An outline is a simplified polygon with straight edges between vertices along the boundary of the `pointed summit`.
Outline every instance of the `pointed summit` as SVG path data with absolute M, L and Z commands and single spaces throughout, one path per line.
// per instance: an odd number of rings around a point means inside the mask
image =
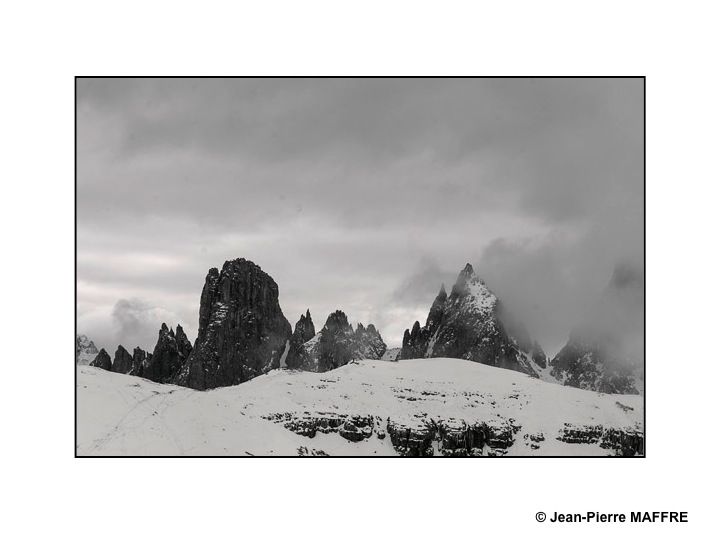
M 314 325 L 308 308 L 305 314 L 301 314 L 300 318 L 296 324 L 294 329 L 293 338 L 297 343 L 299 345 L 301 345 L 314 337 L 316 333 Z
M 459 274 L 451 294 L 456 295 L 462 295 L 468 293 L 469 285 L 476 284 L 484 284 L 476 274 L 471 264 L 467 263 L 463 269 Z
M 112 371 L 112 366 L 111 359 L 109 355 L 104 348 L 101 348 L 99 352 L 93 361 L 89 365 L 93 367 L 97 367 L 108 371 Z
M 119 345 L 115 353 L 115 354 L 111 369 L 113 372 L 127 374 L 132 370 L 133 365 L 133 361 L 132 357 L 126 349 L 121 345 Z
M 441 357 L 461 358 L 489 365 L 523 372 L 536 377 L 535 367 L 544 367 L 544 355 L 541 350 L 535 350 L 530 339 L 524 339 L 505 327 L 500 316 L 500 304 L 497 298 L 476 274 L 472 266 L 468 262 L 460 273 L 449 297 L 443 286 L 431 307 L 424 327 L 416 321 L 411 330 L 405 332 L 399 359 Z

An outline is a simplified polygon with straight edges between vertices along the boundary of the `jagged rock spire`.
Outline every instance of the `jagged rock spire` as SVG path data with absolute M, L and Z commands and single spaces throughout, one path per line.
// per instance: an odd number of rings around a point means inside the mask
M 308 308 L 305 314 L 301 314 L 300 318 L 296 324 L 294 329 L 293 338 L 301 344 L 307 342 L 315 336 L 315 328 Z
M 137 376 L 142 376 L 146 365 L 150 359 L 151 355 L 141 348 L 136 346 L 133 352 L 132 363 L 132 368 L 129 374 Z
M 156 382 L 168 383 L 172 381 L 179 372 L 183 364 L 190 354 L 192 347 L 181 326 L 177 325 L 177 334 L 163 322 L 158 333 L 158 340 L 152 354 L 147 356 L 143 362 L 142 376 Z
M 104 348 L 101 348 L 98 354 L 95 358 L 89 365 L 110 371 L 112 370 L 112 364 L 110 356 Z
M 409 332 L 405 331 L 402 349 L 398 358 L 448 357 L 468 359 L 486 364 L 521 371 L 537 377 L 536 367 L 544 367 L 544 355 L 538 346 L 524 336 L 519 340 L 508 332 L 500 317 L 500 305 L 497 298 L 476 274 L 469 262 L 460 272 L 449 297 L 443 285 L 430 309 L 425 326 L 421 327 L 417 321 Z
M 121 345 L 119 345 L 115 353 L 113 362 L 112 367 L 112 372 L 127 374 L 132 370 L 133 364 L 133 359 L 129 352 Z

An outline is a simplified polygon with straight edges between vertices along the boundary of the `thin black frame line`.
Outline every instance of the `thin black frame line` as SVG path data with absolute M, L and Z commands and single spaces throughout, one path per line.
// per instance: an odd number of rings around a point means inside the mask
M 146 75 L 122 75 L 118 76 L 108 75 L 76 75 L 74 79 L 645 79 L 647 76 L 627 75 L 603 75 L 599 76 L 585 75 L 551 75 L 543 76 L 529 75 L 487 76 L 478 75 L 474 76 L 442 75 L 400 75 L 396 76 L 380 75 L 361 75 L 357 76 L 341 75 L 294 75 L 290 76 L 274 75 L 206 75 L 201 76 L 183 75 L 162 75 L 158 76 Z
M 647 459 L 647 282 L 646 278 L 647 268 L 647 135 L 647 76 L 590 76 L 584 75 L 578 76 L 439 76 L 259 76 L 82 76 L 75 75 L 74 80 L 74 246 L 75 251 L 74 264 L 75 281 L 74 285 L 75 301 L 74 311 L 75 317 L 74 326 L 77 337 L 77 153 L 77 84 L 79 79 L 89 78 L 102 79 L 133 79 L 266 79 L 274 78 L 287 79 L 364 79 L 368 78 L 383 79 L 519 79 L 643 79 L 643 342 L 644 346 L 643 363 L 643 455 L 639 456 L 503 456 L 503 459 L 602 459 L 610 458 Z M 134 456 L 120 455 L 86 456 L 77 455 L 77 365 L 74 364 L 74 457 L 83 459 L 124 458 L 159 458 L 163 459 L 172 458 L 186 459 L 193 458 L 219 458 L 223 459 L 252 458 L 305 458 L 309 457 L 363 459 L 387 459 L 402 458 L 402 456 L 326 456 L 264 455 L 260 456 L 242 455 L 231 456 L 203 455 L 186 456 L 176 455 L 160 455 Z M 443 456 L 452 458 L 473 459 L 473 456 Z M 430 458 L 435 456 L 417 456 L 421 458 Z

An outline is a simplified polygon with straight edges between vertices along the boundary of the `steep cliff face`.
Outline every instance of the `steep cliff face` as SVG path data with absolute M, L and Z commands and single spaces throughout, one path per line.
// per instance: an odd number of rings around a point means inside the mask
M 325 371 L 339 367 L 344 365 L 354 358 L 354 332 L 343 311 L 338 310 L 331 314 L 328 318 L 321 332 L 318 347 L 318 371 Z
M 285 365 L 280 367 L 286 367 L 292 369 L 296 369 L 301 368 L 308 363 L 307 353 L 304 344 L 313 339 L 316 335 L 315 328 L 309 309 L 303 314 L 302 314 L 295 327 L 291 340 L 289 353 L 286 358 Z
M 607 393 L 622 394 L 637 394 L 643 390 L 644 326 L 644 275 L 641 269 L 624 264 L 616 268 L 597 305 L 592 307 L 586 319 L 571 332 L 567 343 L 550 362 L 550 374 L 564 385 Z
M 132 369 L 128 374 L 138 376 L 143 376 L 144 372 L 144 366 L 151 361 L 152 355 L 148 353 L 139 347 L 136 347 L 133 352 L 132 363 Z
M 488 365 L 522 372 L 537 377 L 537 370 L 545 367 L 545 356 L 540 347 L 529 339 L 518 323 L 511 326 L 519 331 L 511 334 L 505 322 L 506 316 L 498 299 L 475 273 L 471 265 L 467 264 L 460 273 L 449 296 L 442 287 L 430 309 L 426 323 L 422 328 L 417 320 L 411 330 L 406 330 L 403 337 L 403 345 L 399 359 L 417 358 L 448 357 L 465 359 Z
M 301 343 L 305 343 L 314 337 L 316 332 L 315 328 L 309 309 L 308 309 L 305 314 L 300 316 L 300 318 L 296 324 L 293 334 L 293 339 L 298 341 Z
M 179 372 L 184 363 L 189 357 L 192 347 L 180 325 L 178 325 L 175 332 L 163 322 L 158 334 L 158 340 L 151 355 L 147 355 L 143 362 L 141 370 L 143 377 L 156 382 L 166 383 L 172 382 Z
M 111 359 L 109 355 L 102 347 L 99 352 L 93 361 L 89 365 L 93 367 L 97 367 L 108 371 L 112 371 L 112 363 Z
M 208 273 L 201 296 L 198 336 L 193 349 L 175 379 L 176 384 L 202 390 L 242 383 L 281 365 L 287 360 L 292 333 L 290 325 L 285 318 L 279 305 L 279 292 L 276 282 L 258 266 L 244 258 L 225 262 L 221 271 L 213 268 Z
M 112 367 L 112 371 L 118 373 L 128 374 L 132 370 L 133 364 L 133 358 L 125 348 L 121 345 L 119 345 L 115 353 L 113 362 Z

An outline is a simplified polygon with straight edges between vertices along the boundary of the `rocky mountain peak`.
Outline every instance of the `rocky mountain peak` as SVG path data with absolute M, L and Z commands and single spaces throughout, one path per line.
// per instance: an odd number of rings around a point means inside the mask
M 112 367 L 112 372 L 127 374 L 132 370 L 133 364 L 133 359 L 129 352 L 121 345 L 119 345 L 115 353 L 113 362 Z
M 87 365 L 98 355 L 98 350 L 93 342 L 85 335 L 81 334 L 82 335 L 76 335 L 76 364 L 81 365 Z
M 466 292 L 470 285 L 482 283 L 482 282 L 475 272 L 471 264 L 468 262 L 459 274 L 455 284 L 453 287 L 453 293 L 458 294 L 462 294 Z
M 103 347 L 99 352 L 93 361 L 88 365 L 111 371 L 112 369 L 112 364 L 110 356 Z
M 238 384 L 253 378 L 281 365 L 281 359 L 286 359 L 289 352 L 292 333 L 289 322 L 285 319 L 279 304 L 279 290 L 275 281 L 256 264 L 242 257 L 224 262 L 221 272 L 211 267 L 206 277 L 200 301 L 198 337 L 195 346 L 175 379 L 178 384 L 201 390 Z
M 348 334 L 353 332 L 352 327 L 349 323 L 346 314 L 340 310 L 336 310 L 335 312 L 329 315 L 323 328 L 323 334 L 332 333 L 337 333 Z
M 440 290 L 435 300 L 436 304 L 438 302 L 445 302 L 447 299 L 447 295 L 448 297 L 446 290 L 444 282 L 441 286 Z
M 381 359 L 387 349 L 387 347 L 380 334 L 371 322 L 366 328 L 359 322 L 356 331 L 355 329 L 354 340 L 355 348 L 354 357 L 360 359 Z
M 133 352 L 132 363 L 132 368 L 129 374 L 137 376 L 143 376 L 144 374 L 145 366 L 150 362 L 152 355 L 148 353 L 140 347 L 135 347 Z
M 186 335 L 182 326 L 179 323 L 176 328 L 175 334 L 175 338 L 177 343 L 178 350 L 184 357 L 188 357 L 192 349 L 192 345 Z
M 380 359 L 388 348 L 373 323 L 366 326 L 359 322 L 355 331 L 348 321 L 346 314 L 339 309 L 329 315 L 323 328 L 311 339 L 304 343 L 298 354 L 296 367 L 304 370 L 322 372 L 343 366 L 352 360 L 369 359 Z
M 171 382 L 178 373 L 183 364 L 190 354 L 192 347 L 181 326 L 177 325 L 177 333 L 163 322 L 158 333 L 158 340 L 152 354 L 147 354 L 142 361 L 142 369 L 135 367 L 135 371 L 141 371 L 143 377 L 158 382 L 166 383 Z
M 566 385 L 607 393 L 634 394 L 641 392 L 643 387 L 644 329 L 644 275 L 641 268 L 625 263 L 616 266 L 607 287 L 594 305 L 590 306 L 584 319 L 573 328 L 566 344 L 550 362 L 551 375 Z
M 449 297 L 442 287 L 430 309 L 425 326 L 421 327 L 417 320 L 410 331 L 406 331 L 403 338 L 403 346 L 398 358 L 449 357 L 466 359 L 486 364 L 521 371 L 537 377 L 536 369 L 544 367 L 536 361 L 542 359 L 544 365 L 544 353 L 524 336 L 520 340 L 508 332 L 500 317 L 500 304 L 497 298 L 477 275 L 469 262 L 461 271 Z
M 308 308 L 305 314 L 301 314 L 300 318 L 296 324 L 293 334 L 293 338 L 297 340 L 301 344 L 307 342 L 315 336 L 315 327 Z

